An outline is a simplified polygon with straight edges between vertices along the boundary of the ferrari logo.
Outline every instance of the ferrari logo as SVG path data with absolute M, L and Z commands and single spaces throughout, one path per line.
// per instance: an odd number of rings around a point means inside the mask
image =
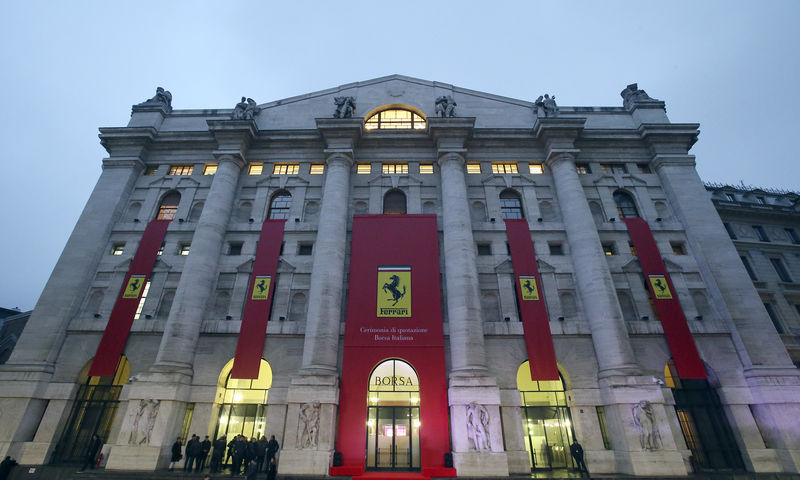
M 664 275 L 647 275 L 650 283 L 651 291 L 656 299 L 671 299 L 673 298 L 665 277 Z
M 380 266 L 378 270 L 377 287 L 377 317 L 411 317 L 411 266 Z
M 122 298 L 130 299 L 134 299 L 138 298 L 141 293 L 145 283 L 146 275 L 131 275 L 125 288 Z
M 522 293 L 522 300 L 526 301 L 533 300 L 540 300 L 535 276 L 523 276 L 521 275 L 519 279 L 520 285 L 520 289 Z
M 253 300 L 268 300 L 269 296 L 269 291 L 271 280 L 271 276 L 256 276 L 253 287 L 251 298 Z

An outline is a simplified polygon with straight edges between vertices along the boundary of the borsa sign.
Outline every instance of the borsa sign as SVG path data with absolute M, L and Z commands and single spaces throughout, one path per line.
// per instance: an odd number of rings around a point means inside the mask
M 393 376 L 374 376 L 374 385 L 383 386 L 412 386 L 414 385 L 413 381 L 411 377 Z

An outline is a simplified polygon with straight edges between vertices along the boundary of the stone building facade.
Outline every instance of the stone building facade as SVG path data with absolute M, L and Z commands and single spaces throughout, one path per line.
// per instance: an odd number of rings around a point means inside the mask
M 698 124 L 671 123 L 664 105 L 633 85 L 622 91 L 622 107 L 564 107 L 548 95 L 529 102 L 402 76 L 390 76 L 263 104 L 245 98 L 231 110 L 172 110 L 172 94 L 163 90 L 134 108 L 128 126 L 99 129 L 101 142 L 109 153 L 97 184 L 9 361 L 0 368 L 0 454 L 12 454 L 25 464 L 63 463 L 80 458 L 92 432 L 103 437 L 106 469 L 165 469 L 176 436 L 275 435 L 281 445 L 279 468 L 282 474 L 357 476 L 367 470 L 418 470 L 426 476 L 505 476 L 540 469 L 574 468 L 568 444 L 579 439 L 592 473 L 683 476 L 694 470 L 739 469 L 760 472 L 799 472 L 800 463 L 800 376 L 743 264 L 698 175 L 689 150 L 698 137 Z

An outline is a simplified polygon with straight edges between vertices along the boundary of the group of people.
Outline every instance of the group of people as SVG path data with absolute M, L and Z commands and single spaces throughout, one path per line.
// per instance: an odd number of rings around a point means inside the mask
M 276 455 L 279 449 L 279 445 L 274 435 L 268 441 L 264 435 L 258 441 L 254 436 L 249 440 L 243 435 L 235 435 L 229 442 L 225 434 L 211 442 L 207 435 L 202 442 L 197 435 L 193 435 L 185 446 L 184 472 L 199 472 L 204 469 L 207 456 L 211 451 L 211 458 L 209 469 L 211 474 L 221 472 L 223 464 L 232 460 L 230 470 L 231 476 L 240 475 L 244 466 L 244 473 L 247 479 L 254 479 L 259 472 L 266 471 L 268 480 L 275 480 L 277 472 Z M 172 456 L 169 470 L 173 471 L 175 466 L 184 456 L 182 441 L 179 437 L 172 447 Z

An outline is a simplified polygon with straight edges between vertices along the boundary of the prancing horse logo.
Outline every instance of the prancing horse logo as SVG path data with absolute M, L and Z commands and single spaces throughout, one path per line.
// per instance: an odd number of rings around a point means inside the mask
M 402 286 L 402 293 L 398 288 L 400 281 L 399 275 L 392 275 L 388 278 L 392 281 L 383 284 L 382 288 L 384 292 L 390 292 L 392 296 L 392 299 L 387 299 L 387 301 L 393 301 L 392 307 L 397 305 L 397 304 L 407 293 L 405 285 Z

